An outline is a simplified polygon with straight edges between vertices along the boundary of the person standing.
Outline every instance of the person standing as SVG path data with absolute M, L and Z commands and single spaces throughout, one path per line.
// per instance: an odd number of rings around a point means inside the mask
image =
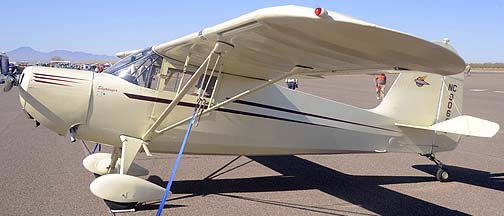
M 467 63 L 467 65 L 464 71 L 466 76 L 471 76 L 470 72 L 472 68 L 469 63 L 468 65 Z
M 97 67 L 98 73 L 102 73 L 104 70 L 103 66 L 100 64 L 99 63 Z
M 286 82 L 289 89 L 296 90 L 294 89 L 298 88 L 298 80 L 296 79 L 286 79 Z
M 375 79 L 376 94 L 377 100 L 380 100 L 384 98 L 385 94 L 386 80 L 386 76 L 384 73 L 380 73 Z

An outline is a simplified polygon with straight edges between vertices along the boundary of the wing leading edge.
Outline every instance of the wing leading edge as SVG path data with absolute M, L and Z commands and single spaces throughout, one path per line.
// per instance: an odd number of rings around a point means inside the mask
M 293 6 L 282 6 L 258 10 L 240 17 L 169 42 L 155 46 L 155 51 L 174 60 L 174 65 L 182 65 L 187 55 L 191 53 L 191 64 L 198 66 L 212 49 L 217 41 L 222 41 L 234 45 L 234 49 L 225 56 L 225 64 L 222 70 L 227 73 L 263 79 L 270 79 L 288 71 L 295 65 L 303 65 L 315 68 L 311 73 L 319 75 L 346 73 L 361 73 L 366 70 L 379 69 L 390 69 L 397 66 L 403 68 L 446 75 L 456 74 L 464 70 L 465 63 L 459 55 L 446 46 L 426 41 L 411 35 L 382 27 L 333 12 L 328 12 L 327 16 L 321 17 L 316 16 L 312 8 Z

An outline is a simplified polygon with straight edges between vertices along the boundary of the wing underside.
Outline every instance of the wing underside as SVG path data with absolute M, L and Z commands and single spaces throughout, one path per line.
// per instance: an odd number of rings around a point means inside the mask
M 234 46 L 231 52 L 225 55 L 223 71 L 227 73 L 263 79 L 270 79 L 290 70 L 297 64 L 314 68 L 308 75 L 320 75 L 358 73 L 379 69 L 389 69 L 396 67 L 441 74 L 455 74 L 463 71 L 465 64 L 462 58 L 449 48 L 403 33 L 358 20 L 335 12 L 330 12 L 324 17 L 318 17 L 313 13 L 313 9 L 295 6 L 278 7 L 262 9 L 218 25 L 154 47 L 155 51 L 172 59 L 175 66 L 181 66 L 190 52 L 191 58 L 190 64 L 197 66 L 203 61 L 213 48 L 216 41 L 223 41 Z

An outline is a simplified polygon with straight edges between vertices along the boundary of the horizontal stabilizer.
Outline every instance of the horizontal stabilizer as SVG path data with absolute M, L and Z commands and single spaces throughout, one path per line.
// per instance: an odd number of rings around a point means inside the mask
M 413 128 L 443 132 L 470 136 L 483 137 L 492 137 L 498 132 L 500 127 L 497 123 L 474 117 L 465 115 L 459 116 L 452 119 L 435 124 L 427 127 L 423 126 L 419 126 L 396 123 L 396 126 Z

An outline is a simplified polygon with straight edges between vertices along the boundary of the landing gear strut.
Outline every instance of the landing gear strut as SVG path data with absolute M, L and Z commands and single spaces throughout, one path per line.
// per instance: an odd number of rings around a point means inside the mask
M 165 192 L 164 188 L 157 185 L 137 176 L 143 176 L 148 174 L 147 170 L 133 163 L 134 159 L 142 145 L 147 145 L 143 140 L 133 137 L 122 135 L 120 137 L 122 143 L 121 147 L 114 147 L 112 154 L 104 153 L 98 153 L 92 154 L 86 157 L 83 162 L 84 167 L 90 171 L 100 176 L 95 179 L 90 185 L 91 192 L 96 196 L 104 200 L 113 213 L 135 211 L 134 207 L 139 203 L 158 201 L 162 197 Z
M 438 168 L 435 175 L 438 181 L 442 182 L 446 182 L 450 180 L 449 178 L 449 174 L 444 167 L 443 163 L 440 160 L 436 159 L 435 155 L 432 153 L 428 153 L 426 154 L 419 154 L 422 156 L 426 157 L 430 160 L 434 162 L 437 166 Z

